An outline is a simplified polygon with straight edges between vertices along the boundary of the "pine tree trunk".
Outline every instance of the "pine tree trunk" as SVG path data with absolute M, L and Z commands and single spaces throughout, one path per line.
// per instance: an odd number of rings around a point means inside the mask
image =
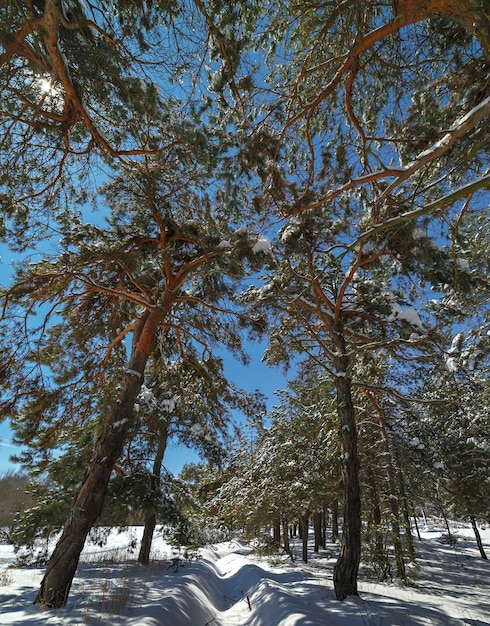
M 392 539 L 394 548 L 397 571 L 397 575 L 402 581 L 406 580 L 406 574 L 403 545 L 401 538 L 400 527 L 400 517 L 398 501 L 399 495 L 396 488 L 395 471 L 387 430 L 387 426 L 384 411 L 373 396 L 369 395 L 370 400 L 378 415 L 378 421 L 380 426 L 381 438 L 383 447 L 386 472 L 389 489 L 388 497 L 391 514 Z
M 302 546 L 302 559 L 304 563 L 308 563 L 308 535 L 309 513 L 301 516 L 300 525 L 301 530 Z
M 314 542 L 314 552 L 317 553 L 319 552 L 320 545 L 322 545 L 322 513 L 317 511 L 313 513 Z
M 384 539 L 382 529 L 382 519 L 380 501 L 374 478 L 373 477 L 371 484 L 371 489 L 372 513 L 373 517 L 372 519 L 374 530 L 374 552 L 373 557 L 374 565 L 379 581 L 382 582 L 386 581 L 390 573 L 390 565 L 389 558 L 386 552 Z
M 274 545 L 278 547 L 280 546 L 281 534 L 281 529 L 280 518 L 278 517 L 274 520 L 273 527 L 273 541 Z
M 154 531 L 156 526 L 157 514 L 156 502 L 160 495 L 160 487 L 161 469 L 167 444 L 168 434 L 168 423 L 166 422 L 163 426 L 159 434 L 159 438 L 157 450 L 153 464 L 150 488 L 150 500 L 145 511 L 144 526 L 144 530 L 138 557 L 138 562 L 143 565 L 148 565 L 150 560 L 150 555 Z
M 408 501 L 406 495 L 404 477 L 399 466 L 397 470 L 399 490 L 401 497 L 403 515 L 405 536 L 406 545 L 410 561 L 415 562 L 416 558 L 412 531 Z
M 399 519 L 399 514 L 398 503 L 396 499 L 396 494 L 390 494 L 389 496 L 391 512 L 391 520 L 392 532 L 391 532 L 395 556 L 395 559 L 397 571 L 397 575 L 402 581 L 406 581 L 406 575 L 403 544 L 401 538 Z
M 443 517 L 445 524 L 447 532 L 448 537 L 448 541 L 450 545 L 454 545 L 456 543 L 455 539 L 452 534 L 449 523 L 448 519 L 443 506 L 439 498 L 437 496 L 436 501 Z
M 332 505 L 331 526 L 332 526 L 331 531 L 331 539 L 334 544 L 337 540 L 339 535 L 339 527 L 338 520 L 339 508 L 337 500 L 335 500 Z
M 61 536 L 50 558 L 38 593 L 34 602 L 40 604 L 45 608 L 62 608 L 66 603 L 87 535 L 101 513 L 110 477 L 114 464 L 122 452 L 128 431 L 134 419 L 134 405 L 141 388 L 145 368 L 158 326 L 163 316 L 163 311 L 159 309 L 151 314 L 147 311 L 142 315 L 134 332 L 132 354 L 127 371 L 124 374 L 118 399 L 109 413 L 94 447 L 94 451 Z
M 421 537 L 417 519 L 416 513 L 414 508 L 412 504 L 413 516 L 413 518 L 416 531 L 418 540 L 420 541 L 422 540 Z
M 351 595 L 358 595 L 357 586 L 357 581 L 361 552 L 361 508 L 359 474 L 359 463 L 357 447 L 357 431 L 354 406 L 352 396 L 351 379 L 348 371 L 349 360 L 345 343 L 341 328 L 336 328 L 332 336 L 333 343 L 337 354 L 335 361 L 336 374 L 335 378 L 342 458 L 342 472 L 344 501 L 343 508 L 343 527 L 340 553 L 334 569 L 333 579 L 336 599 L 343 600 Z
M 470 518 L 472 526 L 475 536 L 477 544 L 478 547 L 480 552 L 481 558 L 487 560 L 487 557 L 488 558 L 484 549 L 481 537 L 476 521 L 475 517 L 471 515 Z
M 154 531 L 156 526 L 157 514 L 155 507 L 148 507 L 145 512 L 144 521 L 144 529 L 137 561 L 142 565 L 148 565 L 150 561 L 150 555 Z
M 322 541 L 321 545 L 325 550 L 326 548 L 327 536 L 327 513 L 326 506 L 324 505 L 322 513 Z
M 403 544 L 401 538 L 399 519 L 399 513 L 398 504 L 395 494 L 390 494 L 391 515 L 392 537 L 395 555 L 395 559 L 397 571 L 397 575 L 402 581 L 406 581 L 406 575 L 404 553 Z
M 287 520 L 283 519 L 282 523 L 283 535 L 283 547 L 286 553 L 290 555 L 292 557 L 289 538 L 290 538 L 290 530 L 288 527 L 289 525 Z

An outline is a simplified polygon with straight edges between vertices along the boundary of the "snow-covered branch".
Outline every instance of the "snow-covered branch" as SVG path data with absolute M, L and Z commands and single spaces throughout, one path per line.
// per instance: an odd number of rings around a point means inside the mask
M 429 148 L 418 154 L 414 160 L 406 165 L 388 167 L 351 179 L 344 184 L 334 189 L 330 190 L 317 201 L 295 208 L 288 216 L 294 215 L 323 206 L 330 201 L 358 186 L 388 178 L 396 178 L 383 192 L 377 199 L 378 203 L 384 201 L 395 188 L 425 166 L 440 158 L 474 127 L 486 117 L 490 115 L 490 97 L 488 97 L 464 115 L 457 119 L 451 126 L 441 139 L 436 142 Z M 490 178 L 486 175 L 461 189 L 467 188 L 467 194 L 486 185 Z M 459 194 L 460 189 L 446 196 L 449 200 L 452 194 Z M 466 194 L 456 195 L 453 202 Z M 427 211 L 435 210 L 439 205 Z M 443 201 L 440 206 L 445 206 Z
M 459 199 L 464 198 L 478 190 L 490 185 L 490 172 L 482 177 L 455 190 L 428 204 L 413 210 L 405 212 L 374 226 L 360 235 L 356 240 L 344 249 L 343 255 L 357 248 L 361 242 L 372 237 L 381 232 L 407 222 L 411 221 L 440 209 L 451 205 Z

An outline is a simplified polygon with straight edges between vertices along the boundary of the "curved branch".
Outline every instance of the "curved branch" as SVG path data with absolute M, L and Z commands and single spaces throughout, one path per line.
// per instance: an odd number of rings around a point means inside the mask
M 372 237 L 377 234 L 394 227 L 416 219 L 424 215 L 427 215 L 451 205 L 458 200 L 471 195 L 475 192 L 490 185 L 490 172 L 477 180 L 467 184 L 424 206 L 414 210 L 403 213 L 371 228 L 363 233 L 352 243 L 346 247 L 340 256 L 342 257 L 357 248 L 361 242 Z
M 107 369 L 108 363 L 113 350 L 116 346 L 121 343 L 128 333 L 135 329 L 136 325 L 136 322 L 134 322 L 128 326 L 121 331 L 111 342 L 107 348 L 105 356 L 102 363 L 102 373 Z
M 238 311 L 211 304 L 202 299 L 195 296 L 176 296 L 174 302 L 190 302 L 194 303 L 199 304 L 205 308 L 215 313 L 226 314 L 231 315 L 239 319 L 248 320 L 249 316 L 243 314 Z
M 322 101 L 332 94 L 337 86 L 342 80 L 346 74 L 354 68 L 360 55 L 372 47 L 375 43 L 396 32 L 405 25 L 411 23 L 400 20 L 394 20 L 356 39 L 356 44 L 345 58 L 344 62 L 338 69 L 334 76 L 329 82 L 311 102 L 305 105 L 302 109 L 286 122 L 285 126 L 281 135 L 282 136 L 287 128 L 300 119 L 304 117 L 311 118 Z
M 460 139 L 486 117 L 490 115 L 490 97 L 488 97 L 463 116 L 455 120 L 448 132 L 441 139 L 428 149 L 421 153 L 411 162 L 405 166 L 389 167 L 355 178 L 351 179 L 339 187 L 330 191 L 319 200 L 296 208 L 289 212 L 287 216 L 291 216 L 321 207 L 341 194 L 358 186 L 386 178 L 394 177 L 396 180 L 388 186 L 381 196 L 377 199 L 378 203 L 386 199 L 396 186 L 410 177 L 424 166 L 440 158 Z M 488 179 L 485 177 L 470 185 L 475 185 L 474 189 L 485 187 Z M 456 190 L 455 194 L 460 191 Z M 448 194 L 447 198 L 452 194 Z
M 398 174 L 397 179 L 390 185 L 386 189 L 378 199 L 378 203 L 387 198 L 396 186 L 401 182 L 407 179 L 424 166 L 437 160 L 441 157 L 461 138 L 487 116 L 490 115 L 490 96 L 489 96 L 464 115 L 456 120 L 441 139 L 434 144 L 428 149 L 417 155 L 415 159 L 407 165 L 397 168 Z
M 191 271 L 197 268 L 211 260 L 218 257 L 223 254 L 223 250 L 209 252 L 199 257 L 188 263 L 184 266 L 177 272 L 173 278 L 173 285 L 175 285 L 171 288 L 175 291 L 176 288 L 180 288 Z
M 132 293 L 127 291 L 118 290 L 100 285 L 90 278 L 81 274 L 72 274 L 73 278 L 77 279 L 93 288 L 94 291 L 112 296 L 132 303 L 140 306 L 148 310 L 155 310 L 159 308 L 156 304 L 151 303 Z
M 21 54 L 36 64 L 40 63 L 38 58 L 25 41 L 26 38 L 42 26 L 44 18 L 40 17 L 33 20 L 27 21 L 20 29 L 12 41 L 5 46 L 4 52 L 0 54 L 0 66 L 9 62 L 16 53 L 23 52 Z

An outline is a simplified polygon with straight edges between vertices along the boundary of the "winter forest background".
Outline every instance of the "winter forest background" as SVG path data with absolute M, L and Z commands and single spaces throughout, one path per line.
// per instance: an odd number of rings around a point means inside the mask
M 2 267 L 0 347 L 0 415 L 10 423 L 23 475 L 5 475 L 0 483 L 6 506 L 0 524 L 22 562 L 46 566 L 36 599 L 44 609 L 65 607 L 86 539 L 94 527 L 142 525 L 137 561 L 148 567 L 155 527 L 165 525 L 174 544 L 193 547 L 239 535 L 289 555 L 293 538 L 301 537 L 303 562 L 309 559 L 309 527 L 315 553 L 326 545 L 327 529 L 337 551 L 332 576 L 337 601 L 357 596 L 360 563 L 368 563 L 381 583 L 394 577 L 409 584 L 419 518 L 436 515 L 443 521 L 451 544 L 450 518 L 469 523 L 481 558 L 487 560 L 479 526 L 490 523 L 490 396 L 489 221 L 490 8 L 486 0 L 432 0 L 297 2 L 170 0 L 6 0 L 0 4 L 0 237 L 18 260 L 13 269 Z M 244 389 L 227 375 L 225 362 L 248 363 L 248 353 L 261 351 L 266 364 L 280 369 L 288 381 L 268 410 L 262 393 Z M 176 476 L 166 470 L 166 448 L 176 440 L 200 454 Z

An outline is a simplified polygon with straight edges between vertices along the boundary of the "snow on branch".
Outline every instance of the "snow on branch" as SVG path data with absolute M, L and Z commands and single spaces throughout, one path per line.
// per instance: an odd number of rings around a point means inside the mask
M 257 254 L 258 253 L 271 254 L 271 243 L 269 239 L 263 235 L 259 235 L 256 241 L 252 247 L 252 252 Z
M 441 139 L 436 142 L 429 148 L 418 154 L 413 161 L 402 167 L 396 169 L 394 173 L 397 175 L 397 179 L 387 187 L 378 200 L 381 201 L 389 196 L 393 189 L 402 181 L 407 179 L 413 174 L 426 164 L 431 163 L 438 159 L 443 155 L 462 137 L 488 115 L 490 114 L 490 95 L 476 106 L 464 115 L 455 121 Z M 386 173 L 390 172 L 390 168 L 387 168 Z
M 453 191 L 430 203 L 411 211 L 408 211 L 374 226 L 360 235 L 356 240 L 344 249 L 342 256 L 358 247 L 361 242 L 383 231 L 416 219 L 421 216 L 430 214 L 437 210 L 451 205 L 459 199 L 466 197 L 480 189 L 490 185 L 490 172 L 477 180 L 460 187 Z
M 486 117 L 490 115 L 490 96 L 459 118 L 455 120 L 444 136 L 430 147 L 417 155 L 415 159 L 406 165 L 398 166 L 392 166 L 351 179 L 339 187 L 330 190 L 317 201 L 298 207 L 289 213 L 288 217 L 313 209 L 319 208 L 329 201 L 354 188 L 377 180 L 394 177 L 395 179 L 383 192 L 377 200 L 380 202 L 387 198 L 394 188 L 407 179 L 424 166 L 435 161 L 445 154 L 454 144 Z M 442 198 L 426 206 L 431 208 L 421 214 L 429 213 L 433 210 L 445 206 L 466 195 L 483 187 L 490 181 L 488 173 L 476 181 L 445 196 L 450 201 L 444 202 Z M 361 239 L 369 236 L 364 234 Z M 466 189 L 464 193 L 459 192 Z M 382 224 L 380 230 L 384 228 Z

